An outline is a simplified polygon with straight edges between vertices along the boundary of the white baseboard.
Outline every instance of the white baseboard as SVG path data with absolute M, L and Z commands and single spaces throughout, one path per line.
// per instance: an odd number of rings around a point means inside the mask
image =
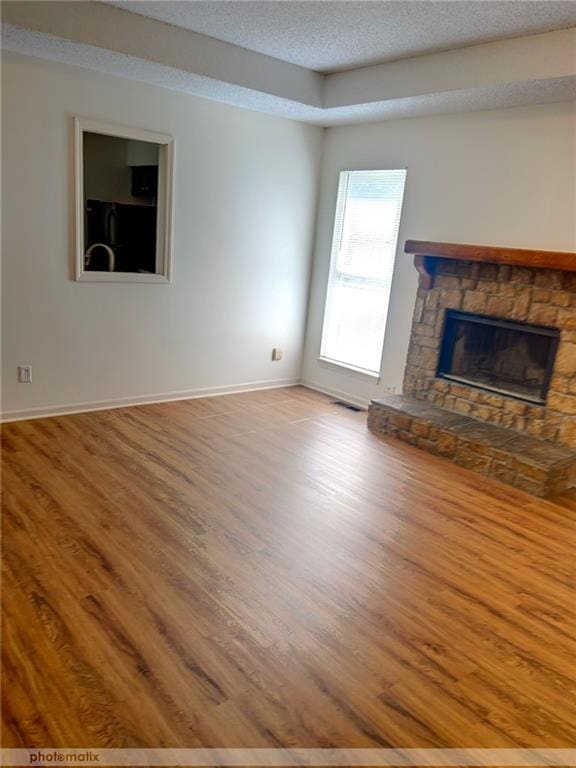
M 336 398 L 340 399 L 344 401 L 363 408 L 367 408 L 369 404 L 369 400 L 364 400 L 355 395 L 333 388 L 329 388 L 323 385 L 307 380 L 301 380 L 300 382 L 301 386 L 305 387 Z
M 0 414 L 0 422 L 4 423 L 16 421 L 27 420 L 94 411 L 106 410 L 150 404 L 200 398 L 294 386 L 301 384 L 299 377 L 290 379 L 257 381 L 219 387 L 208 387 L 189 390 L 134 397 L 114 399 L 92 402 L 78 403 L 60 406 L 53 406 L 39 407 L 15 411 L 8 411 Z

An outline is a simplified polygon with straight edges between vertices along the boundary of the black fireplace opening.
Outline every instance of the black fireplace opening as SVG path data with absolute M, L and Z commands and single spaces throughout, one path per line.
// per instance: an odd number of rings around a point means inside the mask
M 556 328 L 517 322 L 460 311 L 447 310 L 437 373 L 439 377 L 533 403 L 545 405 L 552 374 L 560 333 Z

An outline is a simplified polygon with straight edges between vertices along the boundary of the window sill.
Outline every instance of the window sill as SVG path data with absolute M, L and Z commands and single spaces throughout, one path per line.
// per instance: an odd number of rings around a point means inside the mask
M 380 374 L 375 373 L 340 362 L 335 361 L 327 358 L 320 357 L 316 359 L 321 366 L 331 369 L 336 369 L 343 373 L 348 374 L 371 381 L 373 383 L 379 383 L 380 379 Z

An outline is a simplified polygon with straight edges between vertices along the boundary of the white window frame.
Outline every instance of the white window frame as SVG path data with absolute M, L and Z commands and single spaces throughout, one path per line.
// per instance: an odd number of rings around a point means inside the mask
M 328 368 L 334 368 L 346 373 L 378 383 L 381 378 L 381 371 L 385 340 L 388 329 L 387 321 L 385 325 L 380 358 L 380 364 L 378 372 L 360 367 L 322 355 L 323 343 L 327 320 L 328 306 L 328 300 L 330 289 L 330 285 L 337 268 L 333 264 L 333 250 L 337 235 L 336 228 L 339 199 L 340 181 L 343 173 L 353 173 L 357 171 L 370 171 L 376 169 L 364 168 L 343 168 L 338 173 L 338 180 L 336 190 L 336 199 L 334 205 L 334 215 L 332 221 L 332 233 L 330 249 L 330 261 L 328 273 L 326 280 L 326 291 L 324 297 L 324 308 L 321 328 L 320 343 L 320 349 L 317 359 L 319 364 Z M 392 268 L 392 278 L 390 286 L 391 292 L 394 269 L 395 269 L 399 235 L 401 226 L 401 220 L 405 194 L 406 177 L 405 175 L 404 187 L 400 204 L 400 210 L 398 230 Z M 407 171 L 407 167 L 401 168 L 378 169 L 384 171 Z M 391 308 L 388 303 L 388 313 Z M 381 282 L 376 279 L 372 282 Z M 358 282 L 362 281 L 361 277 Z
M 75 217 L 75 280 L 85 282 L 158 283 L 170 283 L 172 278 L 172 222 L 174 159 L 174 138 L 166 134 L 78 116 L 74 116 L 74 161 Z M 85 269 L 85 239 L 83 141 L 84 132 L 93 133 L 140 141 L 152 142 L 159 145 L 159 161 L 157 207 L 156 255 L 156 273 L 150 274 L 119 272 L 89 271 Z

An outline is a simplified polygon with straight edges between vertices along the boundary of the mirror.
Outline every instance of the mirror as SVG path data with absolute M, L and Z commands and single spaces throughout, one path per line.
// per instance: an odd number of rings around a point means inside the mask
M 76 280 L 136 282 L 167 282 L 170 278 L 170 229 L 172 158 L 173 139 L 164 135 L 76 118 Z

